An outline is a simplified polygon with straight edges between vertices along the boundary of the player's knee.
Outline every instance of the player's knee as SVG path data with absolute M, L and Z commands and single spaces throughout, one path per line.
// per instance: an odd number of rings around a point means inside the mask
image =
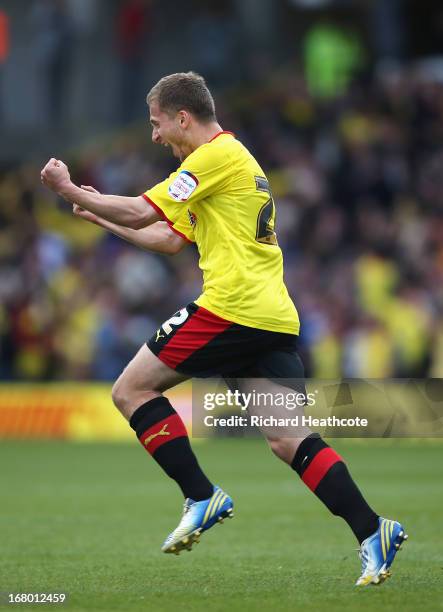
M 132 381 L 125 376 L 125 372 L 123 372 L 114 384 L 111 393 L 114 405 L 125 415 L 131 412 L 142 404 L 159 395 L 157 391 L 149 385 L 134 385 Z
M 123 386 L 119 379 L 117 379 L 112 388 L 112 390 L 111 394 L 114 405 L 120 410 L 123 408 L 124 397 L 123 390 Z

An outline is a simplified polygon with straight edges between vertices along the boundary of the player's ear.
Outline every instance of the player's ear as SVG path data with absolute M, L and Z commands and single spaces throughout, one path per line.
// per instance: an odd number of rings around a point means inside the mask
M 178 114 L 179 124 L 184 130 L 188 127 L 190 120 L 190 114 L 185 110 L 180 110 Z

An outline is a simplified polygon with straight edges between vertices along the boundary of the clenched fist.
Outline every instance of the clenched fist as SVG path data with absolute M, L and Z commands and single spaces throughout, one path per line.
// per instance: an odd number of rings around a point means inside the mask
M 71 184 L 69 171 L 67 165 L 61 161 L 53 158 L 51 158 L 42 170 L 41 173 L 41 180 L 43 184 L 53 191 L 60 194 L 65 188 Z

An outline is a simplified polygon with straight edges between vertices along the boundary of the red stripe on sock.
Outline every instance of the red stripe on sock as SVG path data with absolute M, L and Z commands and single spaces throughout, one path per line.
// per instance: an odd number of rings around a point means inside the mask
M 226 320 L 212 313 L 204 308 L 199 307 L 197 311 L 189 318 L 160 352 L 158 356 L 165 364 L 172 368 L 176 368 L 181 363 L 187 359 L 190 355 L 204 346 L 214 338 L 232 325 L 232 322 Z
M 175 439 L 181 437 L 187 437 L 187 432 L 184 424 L 178 413 L 167 417 L 149 428 L 139 439 L 141 443 L 151 455 L 162 445 Z
M 303 482 L 314 492 L 320 482 L 335 463 L 343 460 L 332 448 L 328 447 L 318 452 L 302 475 Z

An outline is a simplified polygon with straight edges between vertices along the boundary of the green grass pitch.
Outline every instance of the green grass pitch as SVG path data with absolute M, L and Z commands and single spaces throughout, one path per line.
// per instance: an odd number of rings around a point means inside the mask
M 182 500 L 178 490 L 134 440 L 134 445 L 45 442 L 2 442 L 0 447 L 1 473 L 0 592 L 67 592 L 69 600 L 61 609 L 83 610 L 224 611 L 248 610 L 353 611 L 418 611 L 443 610 L 443 460 L 443 445 L 435 441 L 390 441 L 338 442 L 333 445 L 345 457 L 353 475 L 375 509 L 385 516 L 403 521 L 410 536 L 393 565 L 393 576 L 384 585 L 357 590 L 353 586 L 360 569 L 354 538 L 341 518 L 332 517 L 290 470 L 272 456 L 262 440 L 222 439 L 195 444 L 200 461 L 210 476 L 234 497 L 235 518 L 204 533 L 199 545 L 179 556 L 161 554 L 159 546 L 181 516 Z M 1 605 L 10 610 L 37 606 Z

